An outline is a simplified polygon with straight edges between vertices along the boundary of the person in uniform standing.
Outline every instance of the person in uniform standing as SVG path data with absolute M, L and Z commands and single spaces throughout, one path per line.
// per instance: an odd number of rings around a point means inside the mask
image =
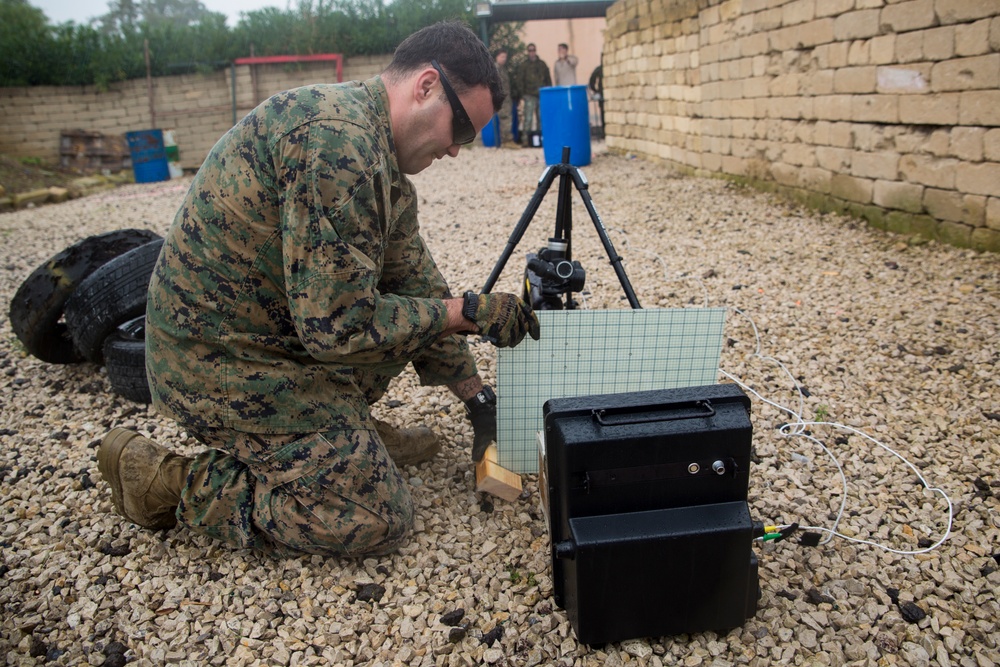
M 527 57 L 520 65 L 517 70 L 515 87 L 523 102 L 523 111 L 521 115 L 521 136 L 522 144 L 526 147 L 531 145 L 531 133 L 541 131 L 539 104 L 539 90 L 543 87 L 551 86 L 552 82 L 547 64 L 538 57 L 535 44 L 527 44 Z
M 508 53 L 506 49 L 501 49 L 496 52 L 495 59 L 504 89 L 508 93 L 508 97 L 502 104 L 498 113 L 498 117 L 500 128 L 501 145 L 513 143 L 513 123 L 512 104 L 516 103 L 511 88 L 511 83 L 510 74 L 507 66 L 508 58 Z

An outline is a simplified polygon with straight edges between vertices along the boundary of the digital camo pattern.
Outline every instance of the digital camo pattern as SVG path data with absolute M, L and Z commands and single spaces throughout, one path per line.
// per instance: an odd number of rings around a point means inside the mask
M 204 431 L 197 436 L 211 448 L 194 458 L 177 513 L 179 520 L 193 529 L 239 547 L 253 548 L 278 556 L 293 556 L 303 552 L 325 555 L 349 556 L 387 553 L 397 548 L 406 538 L 413 521 L 413 503 L 408 488 L 374 430 L 347 430 L 291 436 L 268 436 L 230 431 Z
M 508 65 L 498 66 L 504 91 L 508 93 L 498 112 L 499 122 L 501 137 L 501 143 L 509 143 L 513 141 L 512 126 L 512 98 L 514 92 L 511 87 L 511 80 Z
M 227 428 L 254 433 L 301 433 L 343 428 L 368 428 L 368 399 L 354 383 L 353 368 L 387 366 L 397 372 L 411 359 L 424 384 L 449 384 L 475 375 L 475 363 L 462 336 L 437 340 L 445 325 L 448 288 L 418 232 L 415 188 L 399 171 L 392 146 L 384 85 L 378 77 L 361 83 L 309 86 L 281 93 L 262 103 L 218 142 L 199 171 L 170 230 L 151 282 L 147 314 L 147 367 L 155 408 L 194 428 Z
M 368 406 L 382 396 L 391 380 L 411 361 L 424 384 L 451 384 L 476 375 L 475 363 L 462 336 L 442 338 L 450 292 L 418 232 L 416 194 L 409 180 L 399 172 L 394 154 L 384 85 L 378 77 L 362 83 L 310 86 L 281 93 L 261 104 L 217 143 L 196 176 L 168 234 L 150 284 L 146 328 L 146 363 L 155 408 L 177 419 L 211 448 L 194 459 L 177 514 L 179 520 L 196 530 L 238 546 L 258 548 L 279 555 L 303 552 L 336 555 L 388 552 L 396 548 L 412 526 L 413 510 L 409 491 L 370 423 Z
M 520 96 L 538 96 L 540 88 L 552 85 L 549 69 L 546 63 L 540 57 L 534 60 L 528 59 L 523 60 L 516 70 L 516 87 Z

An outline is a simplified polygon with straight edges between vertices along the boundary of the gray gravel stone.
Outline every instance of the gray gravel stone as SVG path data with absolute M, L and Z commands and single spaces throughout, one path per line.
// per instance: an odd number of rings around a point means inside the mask
M 113 425 L 136 429 L 186 454 L 199 450 L 198 443 L 170 420 L 112 394 L 104 371 L 93 364 L 54 366 L 26 356 L 4 317 L 0 339 L 0 645 L 1 665 L 40 664 L 32 652 L 60 650 L 57 664 L 101 664 L 111 642 L 119 642 L 131 664 L 294 665 L 612 665 L 926 664 L 983 666 L 998 664 L 1000 501 L 1000 262 L 997 257 L 883 233 L 846 218 L 812 211 L 719 181 L 680 176 L 666 166 L 608 154 L 596 143 L 592 164 L 583 168 L 591 195 L 643 307 L 729 307 L 720 367 L 774 403 L 791 408 L 807 420 L 837 422 L 868 434 L 910 458 L 929 484 L 946 490 L 954 504 L 953 534 L 936 550 L 913 557 L 839 539 L 809 549 L 791 539 L 758 547 L 762 593 L 758 612 L 742 628 L 589 647 L 578 644 L 564 611 L 554 606 L 547 540 L 533 474 L 524 477 L 525 495 L 514 503 L 477 497 L 470 455 L 472 430 L 446 389 L 419 387 L 412 372 L 400 377 L 375 413 L 395 423 L 425 423 L 441 435 L 446 446 L 436 459 L 404 472 L 412 484 L 418 526 L 410 542 L 392 556 L 344 561 L 306 556 L 277 562 L 176 529 L 150 533 L 116 517 L 95 459 L 96 443 Z M 417 175 L 422 227 L 430 247 L 455 292 L 480 289 L 534 192 L 544 167 L 541 151 L 476 148 Z M 946 525 L 948 507 L 899 460 L 854 432 L 813 425 L 809 431 L 841 462 L 848 484 L 841 533 L 903 551 L 936 543 Z M 0 296 L 8 303 L 21 281 L 52 254 L 88 235 L 140 225 L 164 234 L 191 179 L 133 185 L 60 204 L 0 215 Z M 753 397 L 755 462 L 749 491 L 752 514 L 764 521 L 830 527 L 844 497 L 838 470 L 815 441 L 780 433 L 790 414 Z M 625 308 L 621 287 L 582 205 L 574 192 L 574 256 L 587 268 L 586 307 Z M 553 232 L 557 192 L 548 193 L 495 289 L 519 292 L 525 253 L 538 251 Z M 496 383 L 495 349 L 472 339 L 486 380 Z M 927 615 L 908 623 L 897 605 L 909 603 Z M 441 620 L 462 608 L 461 631 Z M 480 639 L 498 626 L 504 631 L 490 647 Z

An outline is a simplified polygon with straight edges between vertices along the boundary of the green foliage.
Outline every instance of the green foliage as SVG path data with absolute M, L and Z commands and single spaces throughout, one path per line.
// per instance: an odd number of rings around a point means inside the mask
M 36 71 L 45 67 L 48 59 L 44 46 L 49 41 L 49 29 L 47 19 L 42 11 L 31 6 L 24 0 L 0 0 L 0 81 L 9 86 L 24 86 L 37 84 Z
M 509 574 L 511 583 L 516 585 L 524 579 L 524 581 L 527 587 L 532 587 L 537 586 L 537 580 L 534 573 L 528 572 L 526 577 L 520 573 L 514 564 L 508 564 L 506 570 Z
M 390 54 L 405 37 L 422 27 L 441 20 L 458 19 L 466 21 L 472 29 L 477 30 L 468 0 L 302 0 L 292 9 L 269 8 L 244 13 L 235 28 L 226 25 L 224 15 L 208 11 L 199 0 L 110 0 L 108 13 L 87 25 L 67 24 L 52 26 L 42 11 L 29 5 L 27 0 L 0 0 L 0 87 L 40 85 L 95 85 L 105 88 L 113 82 L 146 77 L 145 44 L 149 46 L 151 75 L 158 76 L 225 67 L 237 57 L 274 55 L 340 53 L 346 56 Z
M 518 58 L 526 53 L 526 45 L 521 41 L 519 34 L 523 27 L 523 22 L 501 23 L 491 25 L 489 32 L 489 49 L 494 54 L 501 49 L 505 49 L 508 54 L 508 68 Z

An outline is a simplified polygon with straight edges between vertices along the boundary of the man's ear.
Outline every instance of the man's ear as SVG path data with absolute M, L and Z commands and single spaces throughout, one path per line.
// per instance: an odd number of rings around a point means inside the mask
M 422 103 L 430 100 L 433 93 L 434 89 L 438 84 L 438 73 L 433 67 L 429 67 L 418 74 L 414 81 L 414 89 L 415 101 Z

